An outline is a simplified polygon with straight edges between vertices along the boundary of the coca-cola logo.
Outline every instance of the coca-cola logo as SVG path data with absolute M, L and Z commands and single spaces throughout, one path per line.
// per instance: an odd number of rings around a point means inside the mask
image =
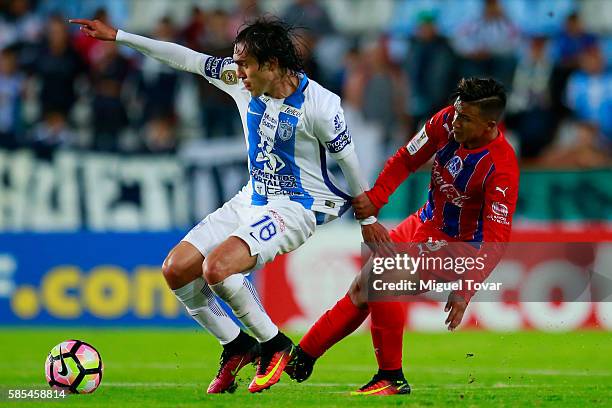
M 447 182 L 442 175 L 441 168 L 436 160 L 436 162 L 432 170 L 432 174 L 434 186 L 444 195 L 447 201 L 461 208 L 469 196 L 463 194 L 451 183 Z

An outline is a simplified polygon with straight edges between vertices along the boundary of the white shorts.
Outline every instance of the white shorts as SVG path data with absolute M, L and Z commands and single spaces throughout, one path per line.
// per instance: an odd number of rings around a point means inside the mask
M 315 215 L 313 211 L 306 209 L 299 203 L 284 199 L 272 200 L 265 206 L 256 206 L 251 204 L 251 195 L 242 189 L 239 193 L 217 210 L 206 217 L 186 234 L 183 240 L 195 246 L 205 257 L 220 244 L 231 236 L 235 236 L 243 240 L 249 246 L 251 256 L 257 256 L 256 268 L 274 259 L 277 255 L 293 251 L 303 244 L 314 233 L 316 225 Z

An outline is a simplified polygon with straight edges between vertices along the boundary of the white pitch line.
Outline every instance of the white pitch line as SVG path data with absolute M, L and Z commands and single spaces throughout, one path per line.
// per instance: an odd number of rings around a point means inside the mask
M 142 387 L 146 388 L 147 387 L 206 387 L 207 385 L 203 383 L 190 383 L 168 382 L 103 382 L 104 386 L 121 388 Z M 303 383 L 298 385 L 301 387 L 356 387 L 362 384 L 340 383 Z M 273 386 L 276 387 L 288 387 L 286 386 L 297 385 L 290 383 L 278 383 Z
M 513 367 L 511 368 L 479 367 L 479 366 L 459 368 L 425 367 L 416 367 L 412 368 L 409 364 L 405 366 L 405 371 L 408 376 L 412 373 L 426 373 L 459 375 L 471 373 L 521 375 L 545 376 L 608 377 L 612 376 L 612 371 L 604 370 L 546 369 L 520 368 Z M 170 370 L 193 369 L 204 370 L 208 369 L 212 370 L 217 368 L 206 364 L 198 363 L 128 363 L 122 362 L 104 361 L 105 369 L 109 370 L 118 369 L 151 369 Z M 340 371 L 341 372 L 358 372 L 371 373 L 375 369 L 375 365 L 320 365 L 315 367 L 315 371 L 330 372 Z M 41 367 L 41 365 L 27 364 L 19 364 L 4 362 L 0 362 L 0 369 L 14 369 L 16 366 L 29 369 Z
M 553 376 L 567 375 L 570 376 L 612 376 L 612 371 L 594 370 L 595 371 L 585 370 L 542 369 L 514 368 L 503 368 L 481 367 L 449 368 L 427 367 L 421 367 L 411 368 L 409 364 L 404 370 L 409 377 L 411 372 L 417 373 L 421 372 L 447 374 L 485 373 L 502 374 L 525 374 L 530 375 Z M 372 366 L 358 365 L 337 365 L 335 366 L 322 366 L 315 369 L 321 371 L 343 371 L 362 372 L 367 371 L 369 372 L 373 370 Z

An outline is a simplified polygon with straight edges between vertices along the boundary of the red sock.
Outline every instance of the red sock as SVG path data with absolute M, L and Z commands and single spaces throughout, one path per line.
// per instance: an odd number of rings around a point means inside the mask
M 379 368 L 383 370 L 396 370 L 402 368 L 402 355 L 403 333 L 406 320 L 407 308 L 405 303 L 401 302 L 369 302 L 372 323 L 371 327 L 372 339 Z
M 369 312 L 367 308 L 361 309 L 355 306 L 347 294 L 321 316 L 308 331 L 299 343 L 300 347 L 309 355 L 316 358 L 320 357 L 328 349 L 358 328 L 368 316 Z

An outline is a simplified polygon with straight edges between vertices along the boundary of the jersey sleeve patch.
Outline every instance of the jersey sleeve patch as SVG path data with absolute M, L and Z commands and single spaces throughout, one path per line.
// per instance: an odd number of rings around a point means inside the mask
M 204 72 L 206 76 L 215 79 L 220 79 L 223 71 L 223 67 L 232 63 L 233 63 L 233 59 L 230 57 L 223 58 L 215 57 L 209 57 L 206 61 L 204 67 Z
M 406 146 L 406 147 L 411 156 L 415 154 L 428 142 L 428 137 L 424 126 L 410 141 Z
M 351 137 L 350 133 L 346 127 L 346 129 L 339 134 L 332 140 L 328 142 L 325 142 L 327 148 L 330 153 L 338 153 L 342 151 L 345 147 L 351 143 Z

